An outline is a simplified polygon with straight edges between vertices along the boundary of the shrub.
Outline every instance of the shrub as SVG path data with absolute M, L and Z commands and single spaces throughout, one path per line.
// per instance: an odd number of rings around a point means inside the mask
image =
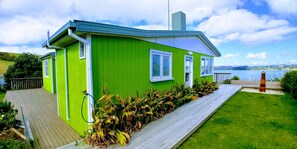
M 240 78 L 239 77 L 235 75 L 235 76 L 232 77 L 231 80 L 240 80 Z
M 0 52 L 0 59 L 8 61 L 14 61 L 16 57 L 16 56 L 10 54 L 5 52 Z
M 16 119 L 17 111 L 18 110 L 13 109 L 13 107 L 10 102 L 0 102 L 0 131 L 7 130 L 15 126 L 18 122 Z
M 231 84 L 231 79 L 227 79 L 223 81 L 222 84 Z
M 200 83 L 198 79 L 196 79 L 194 80 L 193 89 L 194 95 L 201 97 L 207 95 L 211 93 L 215 90 L 218 89 L 219 85 L 218 87 L 218 83 L 214 82 L 210 82 L 205 80 L 202 80 Z
M 297 99 L 297 71 L 288 71 L 290 72 L 286 72 L 284 76 L 281 80 L 281 86 L 282 90 L 291 94 L 292 94 L 295 99 Z
M 14 138 L 10 138 L 8 139 L 0 139 L 0 148 L 5 149 L 29 149 L 31 148 L 29 144 L 25 141 L 23 140 L 19 140 Z
M 38 55 L 28 53 L 24 53 L 20 55 L 15 59 L 15 63 L 9 67 L 4 75 L 4 79 L 6 83 L 5 85 L 6 89 L 10 89 L 10 78 L 23 78 L 38 77 L 42 77 L 42 64 L 38 59 Z
M 280 79 L 276 77 L 271 80 L 273 82 L 279 82 L 280 80 Z
M 170 90 L 160 91 L 152 89 L 148 90 L 142 97 L 134 96 L 129 96 L 125 98 L 111 94 L 105 94 L 99 99 L 95 105 L 95 108 L 93 116 L 94 122 L 90 125 L 90 129 L 85 132 L 85 139 L 87 143 L 92 145 L 96 147 L 105 147 L 111 144 L 120 143 L 122 146 L 129 142 L 131 134 L 139 130 L 150 122 L 151 122 L 163 117 L 166 114 L 171 112 L 180 106 L 192 100 L 198 98 L 193 98 L 193 94 L 199 95 L 206 95 L 213 92 L 216 89 L 218 89 L 218 84 L 205 81 L 201 81 L 195 80 L 193 88 L 187 87 L 183 84 L 181 85 L 175 84 Z

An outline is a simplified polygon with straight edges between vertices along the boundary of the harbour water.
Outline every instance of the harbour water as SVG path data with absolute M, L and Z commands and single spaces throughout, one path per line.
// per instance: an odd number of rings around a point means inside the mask
M 288 70 L 214 70 L 215 73 L 231 73 L 231 77 L 236 76 L 237 76 L 241 79 L 239 80 L 257 81 L 261 79 L 261 72 L 264 71 L 266 72 L 266 80 L 272 80 L 276 78 L 279 79 L 281 79 L 287 71 Z

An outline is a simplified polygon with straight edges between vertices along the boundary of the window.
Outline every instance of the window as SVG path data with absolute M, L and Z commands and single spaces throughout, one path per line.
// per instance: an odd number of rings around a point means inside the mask
M 150 78 L 151 82 L 156 82 L 160 81 L 173 80 L 172 75 L 172 53 L 159 51 L 155 50 L 151 50 L 150 53 Z
M 201 76 L 203 76 L 212 75 L 213 73 L 213 58 L 207 57 L 201 57 Z
M 85 58 L 85 44 L 83 42 L 79 42 L 79 58 L 81 59 Z
M 45 77 L 49 77 L 48 63 L 48 59 L 45 59 L 44 62 L 44 71 Z

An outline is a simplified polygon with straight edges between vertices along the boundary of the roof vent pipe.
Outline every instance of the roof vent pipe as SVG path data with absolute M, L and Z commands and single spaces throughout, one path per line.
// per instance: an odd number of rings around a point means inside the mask
M 172 14 L 172 30 L 179 31 L 186 31 L 186 17 L 185 13 L 184 13 L 181 11 L 177 12 L 176 12 Z

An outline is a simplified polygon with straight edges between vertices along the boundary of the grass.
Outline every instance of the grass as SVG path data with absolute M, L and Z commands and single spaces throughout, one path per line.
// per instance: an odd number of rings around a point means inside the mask
M 272 95 L 252 93 L 239 92 L 227 102 L 200 128 L 187 140 L 178 148 L 182 149 L 191 148 L 297 148 L 297 100 L 295 100 L 289 95 Z
M 13 61 L 9 61 L 1 60 L 0 58 L 0 75 L 4 74 L 4 72 L 5 74 L 7 70 L 10 65 L 14 64 L 14 62 Z
M 5 93 L 0 92 L 0 101 L 1 103 L 4 99 L 5 95 Z

